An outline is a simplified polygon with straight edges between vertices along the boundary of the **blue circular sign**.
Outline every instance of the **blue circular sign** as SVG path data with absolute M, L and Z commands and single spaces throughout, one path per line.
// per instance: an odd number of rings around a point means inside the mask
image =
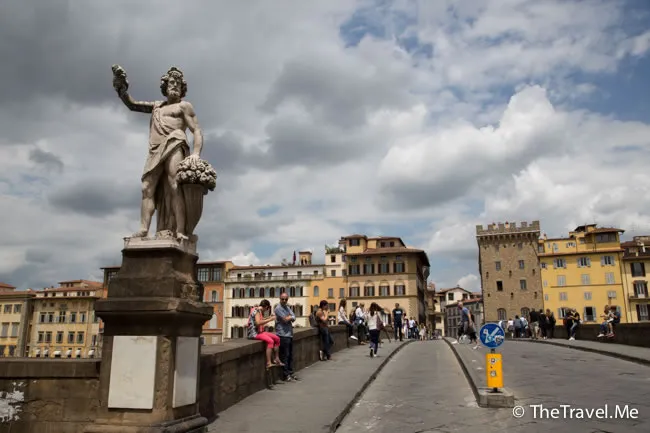
M 493 323 L 486 323 L 480 328 L 479 335 L 480 340 L 483 345 L 489 348 L 496 348 L 502 345 L 505 339 L 505 333 L 501 326 L 497 324 Z

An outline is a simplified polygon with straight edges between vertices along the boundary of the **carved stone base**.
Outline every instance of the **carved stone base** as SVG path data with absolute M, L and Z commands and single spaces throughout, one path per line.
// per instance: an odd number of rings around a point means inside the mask
M 118 273 L 109 283 L 107 298 L 96 302 L 95 312 L 104 322 L 104 331 L 99 398 L 101 403 L 95 423 L 86 428 L 84 432 L 171 433 L 202 432 L 207 420 L 198 413 L 198 382 L 200 359 L 200 337 L 203 324 L 212 317 L 213 309 L 198 298 L 199 286 L 194 274 L 197 256 L 173 241 L 155 239 L 137 241 L 135 246 L 129 245 L 123 251 L 123 263 Z
M 196 250 L 198 238 L 196 235 L 190 235 L 188 239 L 183 239 L 179 240 L 170 230 L 164 230 L 166 231 L 157 232 L 154 237 L 124 237 L 124 249 L 138 249 L 167 248 L 176 248 L 189 254 L 196 255 Z
M 207 430 L 208 420 L 204 417 L 198 415 L 170 422 L 146 426 L 120 426 L 105 424 L 94 424 L 86 427 L 83 433 L 205 433 Z

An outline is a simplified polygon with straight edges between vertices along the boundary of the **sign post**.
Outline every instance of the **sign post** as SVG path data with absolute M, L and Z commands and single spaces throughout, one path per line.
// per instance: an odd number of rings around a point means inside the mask
M 498 388 L 503 388 L 502 363 L 502 354 L 496 353 L 495 349 L 501 346 L 505 339 L 505 334 L 502 328 L 497 324 L 491 323 L 487 323 L 480 328 L 479 335 L 482 344 L 491 349 L 490 353 L 486 354 L 486 363 L 487 387 L 492 388 L 492 392 L 496 393 L 500 392 Z

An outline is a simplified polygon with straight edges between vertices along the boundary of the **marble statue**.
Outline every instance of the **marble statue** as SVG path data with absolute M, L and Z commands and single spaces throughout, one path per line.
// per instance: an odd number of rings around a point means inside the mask
M 200 154 L 203 147 L 203 135 L 192 104 L 184 100 L 187 90 L 187 85 L 182 71 L 172 66 L 167 73 L 161 77 L 160 89 L 166 101 L 144 102 L 134 100 L 128 92 L 128 83 L 125 70 L 118 65 L 113 65 L 113 86 L 122 102 L 132 111 L 144 113 L 151 113 L 148 154 L 142 177 L 142 195 L 140 229 L 131 238 L 147 238 L 154 212 L 157 211 L 157 234 L 166 233 L 181 241 L 189 238 L 200 217 L 202 209 L 202 196 L 207 194 L 207 189 L 213 190 L 216 182 L 216 173 L 208 163 L 200 159 Z M 186 129 L 193 133 L 193 149 L 190 153 Z M 192 197 L 191 186 L 199 188 L 198 197 Z

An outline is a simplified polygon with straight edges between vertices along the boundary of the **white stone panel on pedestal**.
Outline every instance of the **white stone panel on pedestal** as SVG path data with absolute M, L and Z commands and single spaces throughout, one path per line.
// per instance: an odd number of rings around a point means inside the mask
M 180 407 L 196 403 L 198 376 L 199 337 L 177 337 L 176 349 L 175 366 L 173 400 L 173 408 Z
M 149 409 L 153 409 L 156 365 L 157 336 L 114 336 L 111 363 L 108 403 L 108 408 Z

